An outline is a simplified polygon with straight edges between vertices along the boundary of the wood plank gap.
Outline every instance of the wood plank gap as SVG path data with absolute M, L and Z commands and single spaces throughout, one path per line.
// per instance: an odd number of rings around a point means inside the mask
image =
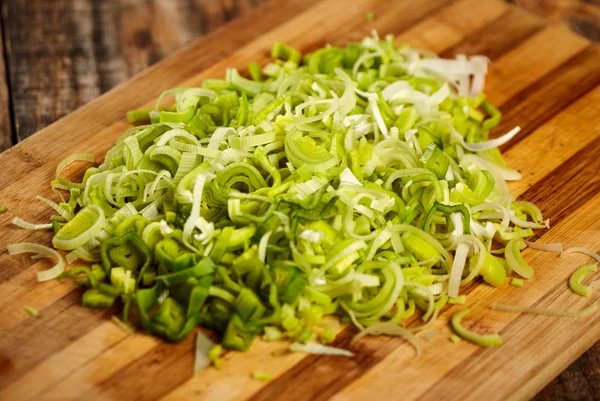
M 0 5 L 0 38 L 1 54 L 2 60 L 0 60 L 0 153 L 17 143 L 17 133 L 15 121 L 15 113 L 12 86 L 10 79 L 10 66 L 8 62 L 9 44 L 6 39 L 7 35 L 5 23 L 6 15 L 6 6 L 3 1 Z

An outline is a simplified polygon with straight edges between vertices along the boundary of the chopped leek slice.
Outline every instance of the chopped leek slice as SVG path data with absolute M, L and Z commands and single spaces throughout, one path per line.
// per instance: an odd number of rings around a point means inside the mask
M 71 220 L 60 229 L 53 239 L 53 246 L 58 249 L 65 250 L 70 250 L 75 249 L 85 244 L 94 238 L 103 228 L 105 221 L 104 211 L 101 207 L 92 204 L 85 207 Z
M 39 312 L 37 309 L 30 306 L 25 306 L 24 310 L 30 315 L 35 318 L 39 316 L 40 313 Z
M 207 367 L 212 363 L 214 363 L 216 367 L 218 362 L 219 365 L 218 368 L 220 368 L 220 360 L 217 359 L 219 354 L 220 354 L 220 350 L 215 347 L 217 347 L 212 340 L 202 333 L 198 331 L 196 338 L 195 348 L 195 352 L 194 369 L 193 374 L 196 375 Z M 216 350 L 216 356 L 214 350 Z
M 522 288 L 524 285 L 524 280 L 522 279 L 516 278 L 512 278 L 510 282 L 510 285 L 520 288 Z
M 355 355 L 354 353 L 344 349 L 328 346 L 323 345 L 316 343 L 301 344 L 299 343 L 294 343 L 290 346 L 290 350 L 296 352 L 303 352 L 313 354 L 352 357 Z
M 258 370 L 254 372 L 253 373 L 253 377 L 258 380 L 265 381 L 271 381 L 273 378 L 273 376 L 267 372 Z

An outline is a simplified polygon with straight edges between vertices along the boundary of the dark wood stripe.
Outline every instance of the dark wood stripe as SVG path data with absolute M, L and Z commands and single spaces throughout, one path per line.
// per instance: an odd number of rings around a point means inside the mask
M 163 342 L 141 357 L 130 363 L 94 387 L 90 392 L 90 399 L 97 397 L 101 394 L 111 400 L 121 399 L 128 400 L 149 400 L 160 399 L 181 385 L 192 376 L 195 353 L 194 349 L 196 336 L 194 332 L 180 343 L 174 344 Z M 213 341 L 219 342 L 218 336 L 214 332 L 206 333 Z M 136 377 L 143 377 L 145 380 L 136 380 Z M 149 387 L 148 383 L 155 383 Z M 83 399 L 88 398 L 82 394 Z
M 193 370 L 195 336 L 191 335 L 179 344 L 162 343 L 97 385 L 87 394 L 82 394 L 81 399 L 99 398 L 114 400 L 120 399 L 125 400 L 157 400 L 182 384 L 191 377 Z
M 502 123 L 493 131 L 497 133 L 504 133 L 518 125 L 522 127 L 522 132 L 500 149 L 506 151 L 518 143 L 578 99 L 600 84 L 600 46 L 589 46 L 510 99 L 500 108 L 503 113 Z
M 115 312 L 109 309 L 88 309 L 80 306 L 81 291 L 73 291 L 43 310 L 37 318 L 27 319 L 14 329 L 2 334 L 2 340 L 0 344 L 0 388 L 17 379 L 31 370 L 34 366 L 53 355 L 91 331 L 108 318 Z
M 519 198 L 535 203 L 542 211 L 545 217 L 550 219 L 551 225 L 555 226 L 600 192 L 600 156 L 600 139 L 596 139 L 574 155 L 522 194 Z M 546 231 L 538 230 L 537 237 L 543 235 Z
M 12 278 L 22 273 L 26 266 L 29 266 L 33 264 L 30 258 L 23 255 L 21 256 L 10 256 L 5 248 L 0 251 L 0 286 Z M 22 242 L 31 242 L 43 244 L 46 244 L 50 242 L 51 236 L 48 231 L 36 231 L 27 236 L 27 240 Z M 10 223 L 12 218 L 0 222 L 0 226 L 4 227 L 5 232 L 11 230 L 22 230 L 22 229 Z M 31 278 L 35 282 L 35 276 L 33 272 Z M 49 214 L 45 216 L 45 219 L 49 218 Z M 39 206 L 43 207 L 41 201 Z M 32 221 L 36 221 L 32 217 Z
M 542 19 L 515 7 L 510 7 L 506 12 L 489 24 L 484 26 L 474 33 L 453 47 L 444 51 L 440 55 L 441 57 L 452 58 L 459 54 L 471 55 L 478 54 L 484 55 L 488 57 L 493 61 L 495 60 L 545 27 L 545 23 Z
M 260 390 L 251 397 L 251 401 L 283 399 L 288 401 L 305 400 L 327 400 L 356 380 L 404 343 L 408 352 L 414 352 L 408 348 L 411 347 L 399 339 L 387 337 L 373 337 L 349 347 L 352 337 L 357 333 L 357 329 L 349 326 L 340 333 L 332 345 L 349 349 L 357 354 L 352 358 L 329 356 L 309 355 L 295 365 L 271 383 Z M 310 386 L 305 384 L 310 382 Z

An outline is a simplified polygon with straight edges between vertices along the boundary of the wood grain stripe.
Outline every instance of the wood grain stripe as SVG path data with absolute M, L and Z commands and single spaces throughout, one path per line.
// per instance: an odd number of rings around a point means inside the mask
M 480 54 L 487 56 L 493 62 L 516 46 L 523 42 L 528 38 L 536 34 L 547 25 L 544 20 L 532 14 L 523 11 L 515 7 L 508 7 L 505 12 L 489 23 L 482 26 L 479 30 L 452 47 L 444 50 L 439 56 L 451 58 L 459 54 L 469 55 Z
M 68 294 L 47 308 L 45 308 L 39 318 L 27 320 L 11 331 L 3 333 L 0 345 L 0 360 L 4 360 L 3 365 L 9 365 L 9 369 L 2 368 L 3 373 L 0 377 L 0 387 L 4 387 L 18 377 L 25 373 L 38 363 L 67 346 L 92 330 L 110 317 L 114 311 L 104 309 L 96 310 L 83 309 L 79 303 L 82 293 L 75 291 Z M 40 332 L 46 332 L 48 336 L 39 336 Z M 65 327 L 69 328 L 67 336 L 64 332 Z
M 16 139 L 15 129 L 13 115 L 13 99 L 11 99 L 9 76 L 6 63 L 6 50 L 3 30 L 4 24 L 0 20 L 0 105 L 3 105 L 0 108 L 0 152 L 1 152 L 11 147 L 14 143 Z
M 517 196 L 521 194 L 528 188 L 545 176 L 574 154 L 594 140 L 600 135 L 600 119 L 598 115 L 598 102 L 600 102 L 600 85 L 550 120 L 537 130 L 524 139 L 516 146 L 509 149 L 504 155 L 510 166 L 523 172 L 525 179 L 509 183 L 509 187 L 512 193 Z
M 573 56 L 588 46 L 589 42 L 574 34 L 562 25 L 554 24 L 540 31 L 518 46 L 501 57 L 496 62 L 491 64 L 487 76 L 485 89 L 491 102 L 495 104 L 502 104 L 532 83 L 536 81 Z M 545 56 L 540 57 L 541 53 Z
M 58 381 L 47 388 L 38 396 L 31 396 L 30 401 L 39 401 L 43 400 L 50 401 L 82 400 L 82 394 L 87 394 L 92 398 L 103 399 L 95 396 L 94 389 L 95 384 L 101 382 L 109 377 L 113 374 L 131 363 L 147 354 L 159 344 L 160 340 L 150 336 L 135 335 L 127 338 L 112 348 L 106 349 L 102 347 L 99 351 L 103 353 L 92 363 L 88 363 L 80 367 L 69 376 L 69 380 Z
M 107 349 L 111 349 L 130 336 L 110 320 L 101 324 L 85 335 L 73 342 L 38 365 L 17 380 L 11 382 L 2 391 L 16 400 L 25 400 L 36 396 L 45 389 L 49 382 L 59 382 L 63 380 L 71 381 L 70 375 L 78 369 L 97 357 Z M 102 343 L 102 347 L 97 346 Z
M 505 14 L 507 9 L 511 8 L 502 2 L 486 0 L 462 0 L 453 3 L 436 14 L 430 16 L 399 35 L 396 39 L 397 44 L 407 43 L 414 48 L 420 48 L 439 53 L 462 41 L 466 37 L 471 37 L 475 32 L 479 32 L 482 28 L 494 23 Z M 456 21 L 456 15 L 460 15 L 460 25 Z M 477 54 L 471 52 L 467 54 Z
M 536 204 L 550 220 L 552 224 L 558 224 L 600 192 L 600 157 L 600 140 L 596 139 L 563 163 L 542 180 L 531 187 L 519 197 Z M 542 231 L 536 235 L 541 236 Z M 562 200 L 557 203 L 557 199 Z
M 182 383 L 188 378 L 188 373 L 193 371 L 195 337 L 191 335 L 178 344 L 171 344 L 163 342 L 136 360 L 128 364 L 100 383 L 88 393 L 82 394 L 83 398 L 99 397 L 109 399 L 122 399 L 131 400 L 158 399 Z M 136 377 L 144 377 L 144 380 L 136 380 Z M 172 367 L 177 364 L 177 369 Z
M 600 84 L 600 46 L 590 46 L 581 51 L 558 67 L 533 84 L 514 96 L 501 107 L 503 114 L 503 120 L 495 132 L 505 133 L 517 124 L 521 126 L 522 132 L 500 150 L 504 152 L 517 144 L 529 134 L 545 123 L 551 118 L 562 110 Z

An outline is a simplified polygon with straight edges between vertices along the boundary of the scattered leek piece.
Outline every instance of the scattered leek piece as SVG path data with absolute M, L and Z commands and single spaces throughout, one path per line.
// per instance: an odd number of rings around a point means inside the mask
M 111 319 L 116 325 L 124 331 L 129 334 L 133 334 L 135 333 L 135 329 L 128 324 L 124 322 L 116 316 L 113 315 Z
M 258 380 L 265 381 L 271 381 L 273 378 L 273 376 L 267 372 L 259 370 L 253 372 L 253 377 Z
M 448 299 L 448 303 L 454 305 L 462 305 L 466 303 L 466 295 L 460 295 L 457 297 L 451 297 Z
M 533 249 L 540 250 L 548 252 L 552 252 L 562 254 L 563 252 L 563 247 L 561 243 L 553 243 L 547 244 L 527 241 L 525 240 L 526 245 L 530 248 Z
M 421 334 L 421 338 L 425 341 L 429 341 L 439 334 L 439 331 L 435 329 L 431 329 L 426 331 Z
M 30 306 L 25 306 L 24 309 L 28 314 L 35 318 L 39 316 L 40 312 L 35 308 Z
M 455 344 L 459 343 L 461 340 L 461 338 L 460 337 L 456 335 L 452 335 L 449 340 Z
M 556 317 L 580 318 L 586 316 L 592 313 L 598 309 L 598 303 L 595 303 L 586 308 L 576 311 L 557 311 L 540 308 L 526 307 L 514 305 L 509 305 L 494 303 L 489 307 L 494 310 L 517 313 L 524 313 Z
M 563 251 L 560 255 L 561 257 L 570 253 L 576 252 L 577 253 L 582 253 L 587 255 L 593 258 L 600 263 L 600 254 L 597 253 L 589 249 L 582 247 L 572 247 Z
M 391 336 L 399 336 L 407 340 L 415 349 L 418 358 L 421 353 L 421 348 L 417 338 L 407 329 L 399 325 L 388 322 L 384 323 L 379 323 L 366 328 L 354 336 L 351 341 L 351 344 L 355 343 L 365 336 L 370 335 L 381 335 L 383 334 Z
M 290 350 L 296 352 L 301 352 L 313 354 L 352 357 L 355 355 L 354 353 L 344 349 L 328 346 L 323 345 L 316 343 L 308 343 L 306 344 L 294 343 L 290 345 Z
M 196 375 L 210 365 L 213 361 L 210 355 L 211 351 L 216 347 L 213 341 L 201 332 L 198 332 L 196 337 L 194 369 L 193 374 Z
M 521 256 L 520 251 L 525 245 L 524 241 L 521 239 L 514 239 L 510 240 L 506 246 L 504 255 L 509 266 L 512 270 L 524 278 L 529 279 L 534 275 L 534 271 L 525 261 Z
M 18 217 L 15 217 L 11 223 L 21 228 L 27 229 L 30 230 L 38 230 L 54 228 L 52 223 L 44 224 L 34 224 L 26 221 Z
M 1 205 L 0 206 L 0 214 L 2 214 L 6 212 L 7 210 L 7 208 L 5 206 Z
M 592 286 L 584 285 L 582 282 L 588 274 L 592 272 L 597 272 L 598 268 L 596 264 L 586 264 L 576 269 L 574 273 L 570 276 L 569 281 L 569 285 L 572 291 L 581 296 L 585 297 L 589 297 L 592 292 Z
M 468 330 L 461 325 L 461 321 L 464 316 L 471 312 L 469 309 L 464 309 L 454 314 L 451 319 L 451 325 L 455 332 L 462 338 L 471 342 L 485 347 L 501 345 L 502 341 L 501 337 L 497 333 L 493 334 L 485 335 L 478 334 Z
M 365 14 L 365 19 L 368 21 L 374 21 L 376 17 L 375 13 L 370 11 Z
M 524 285 L 524 280 L 522 279 L 516 278 L 512 278 L 510 282 L 510 285 L 520 288 L 522 288 Z
M 219 370 L 222 368 L 222 361 L 220 357 L 223 352 L 223 350 L 222 346 L 217 344 L 212 347 L 209 352 L 209 358 L 213 365 Z
M 63 272 L 65 264 L 62 256 L 57 251 L 42 245 L 31 243 L 10 244 L 7 248 L 9 255 L 24 253 L 35 253 L 35 256 L 44 257 L 48 257 L 56 259 L 57 263 L 52 268 L 42 271 L 36 273 L 38 281 L 47 281 L 56 278 Z

